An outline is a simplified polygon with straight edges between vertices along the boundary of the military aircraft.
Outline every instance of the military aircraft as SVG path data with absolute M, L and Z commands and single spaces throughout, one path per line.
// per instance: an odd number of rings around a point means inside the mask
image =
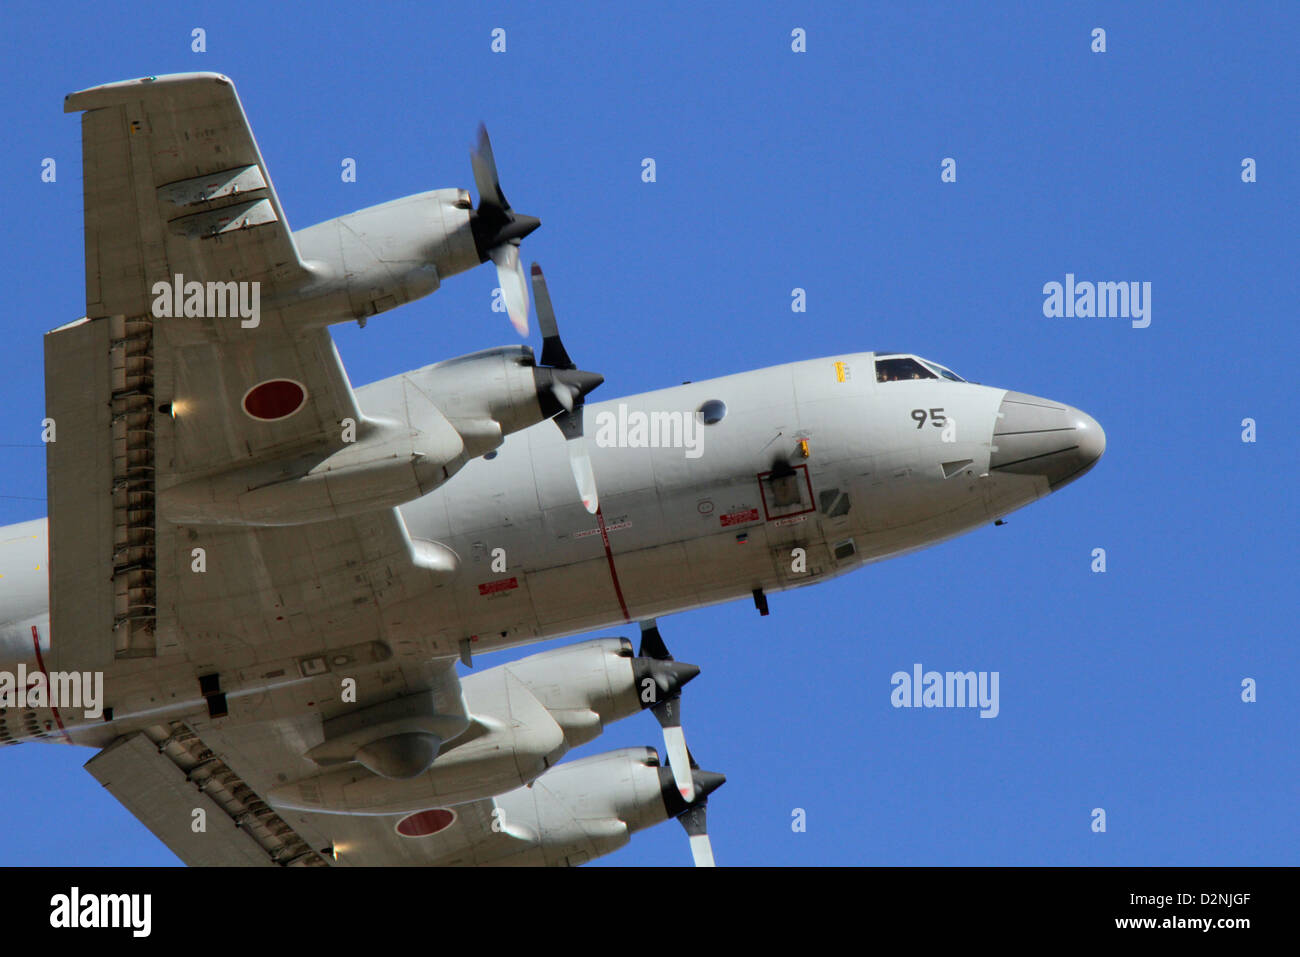
M 714 603 L 751 599 L 765 615 L 769 593 L 822 581 L 991 523 L 1084 475 L 1104 452 L 1104 432 L 1089 415 L 1059 402 L 973 383 L 917 354 L 860 352 L 817 358 L 599 403 L 585 401 L 602 377 L 579 369 L 565 350 L 541 269 L 524 278 L 519 241 L 540 224 L 506 202 L 486 132 L 471 156 L 479 204 L 462 188 L 425 192 L 291 232 L 230 79 L 211 73 L 147 77 L 70 94 L 64 110 L 82 113 L 87 316 L 45 336 L 48 518 L 4 528 L 0 544 L 0 743 L 42 741 L 95 747 L 86 769 L 188 865 L 578 865 L 626 845 L 632 834 L 673 816 L 685 825 L 696 864 L 712 865 L 704 806 L 724 777 L 699 769 L 681 732 L 681 692 L 699 668 L 672 658 L 655 618 Z M 448 277 L 491 259 L 513 324 L 525 332 L 531 291 L 543 337 L 541 357 L 520 343 L 466 355 L 353 389 L 326 326 L 370 317 L 432 292 Z M 654 747 L 625 749 L 560 763 L 567 751 L 596 739 L 608 724 L 648 708 L 662 724 L 666 762 Z M 641 633 L 582 642 L 458 676 L 456 668 L 499 650 L 600 628 Z

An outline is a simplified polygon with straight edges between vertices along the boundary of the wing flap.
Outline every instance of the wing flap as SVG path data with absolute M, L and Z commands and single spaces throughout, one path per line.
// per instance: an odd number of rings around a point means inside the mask
M 119 556 L 123 565 L 152 558 L 151 548 L 128 549 L 130 514 L 131 493 L 125 488 L 114 494 L 114 449 L 120 449 L 120 473 L 124 482 L 135 477 L 123 442 L 130 424 L 126 419 L 114 424 L 114 413 L 133 399 L 111 400 L 115 388 L 111 356 L 112 320 L 81 320 L 45 336 L 45 411 L 54 441 L 46 443 L 49 520 L 51 645 L 49 659 L 52 669 L 107 670 L 114 658 L 116 634 L 126 640 L 135 631 L 131 623 L 132 585 L 142 577 L 133 571 L 114 580 L 114 554 Z M 136 612 L 147 602 L 137 590 Z M 134 537 L 142 544 L 147 537 L 142 531 Z
M 225 810 L 187 779 L 187 775 L 143 732 L 118 739 L 85 764 L 85 769 L 174 853 L 189 866 L 269 866 L 274 863 L 266 851 L 244 830 L 230 827 Z

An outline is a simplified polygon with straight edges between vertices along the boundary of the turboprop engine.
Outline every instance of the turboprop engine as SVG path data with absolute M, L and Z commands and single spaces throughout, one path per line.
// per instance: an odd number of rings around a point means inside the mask
M 505 434 L 521 430 L 555 415 L 560 409 L 554 396 L 558 387 L 580 399 L 605 381 L 601 375 L 572 368 L 567 369 L 539 366 L 530 346 L 512 345 L 482 351 L 434 364 L 403 376 L 432 400 L 464 439 L 467 459 L 497 448 Z
M 672 772 L 662 765 L 654 748 L 625 748 L 562 764 L 547 772 L 530 786 L 504 794 L 493 801 L 494 828 L 473 840 L 470 845 L 427 863 L 437 866 L 461 864 L 508 866 L 579 865 L 623 847 L 635 833 L 674 816 L 686 828 L 696 866 L 713 866 L 713 856 L 705 825 L 705 809 L 709 795 L 726 781 L 722 774 L 692 768 L 694 798 L 688 802 L 682 797 Z
M 595 739 L 607 725 L 676 694 L 700 669 L 682 662 L 634 656 L 631 643 L 623 638 L 599 639 L 545 652 L 461 678 L 461 689 L 469 717 L 468 729 L 443 744 L 427 769 L 412 776 L 387 774 L 384 766 L 374 767 L 373 756 L 385 749 L 371 746 L 363 754 L 353 731 L 354 760 L 274 789 L 268 796 L 271 803 L 282 808 L 336 813 L 386 815 L 457 804 L 505 793 L 535 780 L 572 748 Z M 415 754 L 414 741 L 393 741 L 393 747 Z M 395 739 L 398 730 L 386 729 Z
M 289 525 L 328 520 L 399 505 L 425 495 L 445 482 L 469 461 L 499 446 L 505 436 L 554 416 L 557 381 L 573 395 L 583 396 L 604 381 L 600 375 L 577 370 L 537 367 L 531 347 L 514 345 L 478 352 L 374 384 L 364 391 L 365 413 L 331 444 L 296 451 L 285 457 L 232 468 L 159 491 L 159 511 L 168 521 L 194 525 Z
M 296 231 L 293 237 L 311 280 L 275 306 L 317 323 L 362 320 L 434 292 L 444 279 L 491 259 L 496 266 L 501 292 L 510 320 L 521 335 L 527 335 L 528 287 L 519 259 L 519 241 L 540 226 L 540 219 L 516 213 L 503 196 L 487 131 L 480 126 L 478 142 L 470 157 L 480 199 L 476 209 L 465 189 L 442 189 L 407 196 Z

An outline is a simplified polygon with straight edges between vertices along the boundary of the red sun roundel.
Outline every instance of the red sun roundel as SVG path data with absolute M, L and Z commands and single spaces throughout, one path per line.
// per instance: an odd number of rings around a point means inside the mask
M 455 813 L 451 810 L 439 808 L 422 811 L 409 815 L 397 823 L 396 829 L 399 834 L 406 837 L 419 837 L 426 836 L 439 832 L 452 824 L 456 818 Z
M 287 418 L 297 412 L 306 401 L 306 390 L 299 382 L 287 379 L 271 379 L 254 386 L 245 393 L 242 404 L 245 411 L 252 418 L 263 421 L 275 421 Z

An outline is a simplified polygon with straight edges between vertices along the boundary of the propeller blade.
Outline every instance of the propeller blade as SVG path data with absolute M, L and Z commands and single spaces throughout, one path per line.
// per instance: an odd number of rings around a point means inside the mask
M 572 413 L 574 409 L 574 390 L 568 385 L 556 379 L 552 384 L 551 390 L 556 399 L 565 410 L 567 412 Z
M 663 734 L 669 762 L 677 788 L 685 801 L 689 803 L 695 800 L 696 793 L 686 744 L 678 713 L 675 719 L 677 723 L 663 726 Z M 679 703 L 679 697 L 672 699 Z M 657 709 L 655 717 L 659 717 Z
M 675 660 L 667 648 L 657 627 L 657 620 L 653 618 L 641 621 L 641 641 L 637 656 L 669 661 Z
M 530 269 L 532 291 L 536 307 L 539 328 L 543 337 L 543 348 L 537 374 L 549 376 L 550 392 L 563 411 L 554 415 L 554 420 L 565 437 L 572 472 L 582 501 L 589 514 L 597 514 L 599 501 L 591 460 L 583 434 L 583 407 L 585 395 L 603 382 L 603 376 L 579 371 L 568 354 L 561 340 L 553 306 L 541 267 L 534 261 Z
M 519 257 L 519 248 L 515 243 L 507 242 L 493 248 L 490 252 L 490 257 L 496 267 L 500 286 L 510 321 L 520 336 L 528 336 L 528 287 Z
M 716 867 L 710 840 L 707 834 L 690 835 L 689 841 L 695 867 Z
M 697 666 L 675 661 L 658 630 L 656 618 L 641 620 L 641 639 L 637 658 L 643 660 L 638 678 L 647 671 L 654 676 L 661 689 L 672 689 L 650 708 L 662 727 L 669 769 L 660 768 L 661 789 L 669 815 L 675 816 L 688 833 L 695 867 L 714 867 L 715 863 L 706 827 L 706 808 L 708 795 L 725 783 L 725 775 L 700 770 L 687 747 L 681 722 L 681 687 L 700 672 Z M 680 796 L 680 801 L 667 790 L 669 777 Z
M 695 867 L 715 867 L 716 865 L 706 825 L 706 813 L 707 801 L 703 799 L 698 803 L 693 805 L 679 815 L 678 819 L 682 824 L 688 836 Z
M 531 281 L 533 296 L 536 306 L 539 329 L 543 338 L 543 348 L 540 363 L 545 366 L 562 369 L 575 369 L 576 365 L 571 360 L 560 339 L 557 322 L 549 293 L 542 270 L 538 263 L 531 263 Z
M 513 212 L 501 188 L 494 156 L 486 128 L 480 124 L 477 144 L 471 151 L 471 163 L 479 198 L 478 206 L 470 215 L 470 226 L 480 261 L 492 260 L 496 267 L 500 286 L 510 320 L 522 337 L 528 333 L 528 284 L 519 260 L 519 241 L 540 226 L 540 220 Z
M 511 209 L 501 189 L 494 157 L 485 124 L 479 124 L 477 145 L 471 152 L 471 163 L 476 186 L 480 197 L 480 205 L 488 205 L 503 211 Z
M 694 800 L 695 786 L 691 771 L 691 764 L 681 723 L 681 699 L 680 690 L 676 690 L 659 701 L 650 709 L 662 727 L 669 765 L 679 792 L 688 803 Z M 655 618 L 641 621 L 642 635 L 639 656 L 664 661 L 674 661 L 659 632 Z
M 598 494 L 592 466 L 584 438 L 581 433 L 581 425 L 577 435 L 566 442 L 572 472 L 582 501 L 589 514 L 596 514 L 599 508 Z M 581 410 L 580 409 L 561 417 L 571 417 L 581 419 Z
M 683 827 L 689 839 L 695 866 L 715 866 L 711 844 L 707 832 L 707 802 L 710 795 L 727 780 L 723 774 L 700 770 L 692 758 L 690 764 L 694 787 L 694 797 L 686 800 L 673 791 L 676 781 L 669 770 L 661 765 L 659 769 L 660 787 L 665 809 L 669 816 L 675 817 Z

